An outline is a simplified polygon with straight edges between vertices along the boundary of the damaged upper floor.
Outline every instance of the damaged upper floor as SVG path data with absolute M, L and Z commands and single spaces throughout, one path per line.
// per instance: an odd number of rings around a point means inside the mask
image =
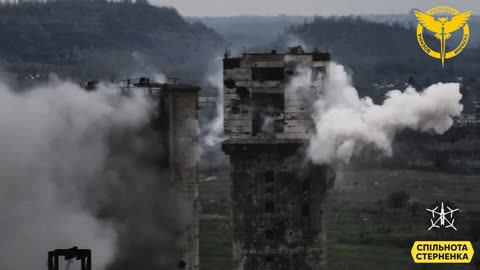
M 317 80 L 321 74 L 325 74 L 327 65 L 331 58 L 329 53 L 316 50 L 305 52 L 301 46 L 289 48 L 287 52 L 281 53 L 274 51 L 267 53 L 245 53 L 240 57 L 231 57 L 227 54 L 223 60 L 224 68 L 224 128 L 225 134 L 228 138 L 227 143 L 238 139 L 258 141 L 263 139 L 268 140 L 307 140 L 314 129 L 310 108 L 314 99 L 315 89 L 298 89 L 292 86 L 292 80 L 299 76 L 305 76 L 313 81 Z M 315 86 L 307 83 L 306 88 Z

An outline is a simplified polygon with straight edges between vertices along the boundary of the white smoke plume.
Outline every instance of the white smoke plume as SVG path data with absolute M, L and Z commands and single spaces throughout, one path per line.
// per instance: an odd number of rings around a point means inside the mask
M 217 91 L 216 116 L 212 121 L 208 123 L 206 128 L 207 132 L 203 139 L 204 144 L 209 147 L 212 147 L 217 145 L 224 141 L 223 127 L 224 121 L 224 106 L 223 99 L 224 101 L 223 92 L 223 72 L 222 65 L 217 64 L 215 70 L 209 74 L 207 79 L 208 83 L 214 87 Z M 220 57 L 214 60 L 217 63 L 223 59 Z
M 287 36 L 287 38 L 286 43 L 288 47 L 292 47 L 301 46 L 304 50 L 308 50 L 311 48 L 306 44 L 297 36 L 295 34 L 289 33 Z
M 460 90 L 460 85 L 456 83 L 440 83 L 432 85 L 419 92 L 409 86 L 405 91 L 393 90 L 387 93 L 382 104 L 374 104 L 370 97 L 360 98 L 356 89 L 352 86 L 351 81 L 343 66 L 335 63 L 330 63 L 327 68 L 327 75 L 322 82 L 322 74 L 316 78 L 312 78 L 312 72 L 308 69 L 299 69 L 299 76 L 291 81 L 290 89 L 304 89 L 299 92 L 307 92 L 313 89 L 318 96 L 313 105 L 313 115 L 316 133 L 312 136 L 308 150 L 308 154 L 312 161 L 319 164 L 324 164 L 339 161 L 350 162 L 352 157 L 358 157 L 367 151 L 374 151 L 387 156 L 393 155 L 391 145 L 396 133 L 407 128 L 424 132 L 434 132 L 441 135 L 453 125 L 453 117 L 461 115 L 464 106 L 459 103 L 462 97 Z
M 263 117 L 264 120 L 262 124 L 261 129 L 262 132 L 273 133 L 274 131 L 274 125 L 276 118 L 266 115 L 268 116 Z
M 92 249 L 94 269 L 102 270 L 114 259 L 117 235 L 111 224 L 100 221 L 87 209 L 88 187 L 103 180 L 96 177 L 106 174 L 105 163 L 109 153 L 107 142 L 112 130 L 134 129 L 146 123 L 151 106 L 150 102 L 142 96 L 125 97 L 119 96 L 115 89 L 102 85 L 94 92 L 87 92 L 72 83 L 56 80 L 22 93 L 16 93 L 4 84 L 0 82 L 0 211 L 0 270 L 17 270 L 46 269 L 47 251 L 59 248 L 69 248 L 73 246 Z

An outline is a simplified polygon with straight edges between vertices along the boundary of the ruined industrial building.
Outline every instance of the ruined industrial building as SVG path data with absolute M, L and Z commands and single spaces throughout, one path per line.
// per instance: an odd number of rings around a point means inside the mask
M 227 139 L 223 142 L 223 151 L 230 157 L 232 182 L 233 242 L 233 270 L 271 269 L 323 269 L 326 263 L 326 243 L 323 214 L 323 202 L 327 189 L 333 185 L 334 172 L 328 166 L 315 166 L 305 161 L 304 148 L 315 129 L 309 107 L 311 103 L 296 92 L 288 89 L 288 83 L 296 74 L 299 67 L 311 69 L 313 74 L 325 73 L 330 54 L 316 51 L 307 54 L 301 47 L 291 47 L 287 53 L 245 53 L 240 57 L 224 56 L 224 131 Z
M 226 139 L 221 146 L 230 159 L 233 237 L 232 241 L 233 269 L 243 270 L 256 269 L 321 269 L 326 262 L 325 234 L 323 216 L 323 202 L 327 189 L 333 185 L 334 172 L 328 166 L 316 166 L 305 161 L 304 149 L 314 129 L 310 108 L 311 102 L 305 102 L 304 97 L 287 89 L 288 81 L 296 75 L 297 67 L 308 68 L 315 74 L 326 73 L 326 63 L 331 59 L 329 54 L 316 51 L 307 54 L 301 47 L 293 47 L 286 53 L 246 53 L 241 57 L 226 56 L 224 60 L 224 131 Z M 180 193 L 191 205 L 191 225 L 182 233 L 185 247 L 177 261 L 178 269 L 199 269 L 198 188 L 197 148 L 198 144 L 198 88 L 173 82 L 157 83 L 147 78 L 135 80 L 126 80 L 119 82 L 118 87 L 125 94 L 137 91 L 147 94 L 158 102 L 158 112 L 152 124 L 159 133 L 157 147 L 169 155 L 148 154 L 144 158 L 146 162 L 152 162 L 169 171 L 169 177 Z M 95 82 L 86 85 L 87 90 L 95 90 Z
M 162 139 L 163 149 L 167 149 L 168 156 L 164 156 L 163 164 L 168 164 L 170 179 L 174 183 L 183 199 L 190 203 L 192 211 L 191 216 L 191 221 L 192 225 L 185 233 L 182 239 L 187 242 L 182 244 L 187 247 L 180 258 L 178 258 L 178 268 L 183 269 L 192 270 L 199 269 L 198 246 L 199 237 L 198 232 L 198 208 L 197 204 L 198 192 L 198 176 L 197 153 L 198 137 L 197 133 L 198 125 L 198 94 L 200 89 L 194 86 L 178 84 L 176 82 L 160 84 L 151 81 L 147 78 L 140 78 L 137 83 L 127 80 L 121 88 L 122 91 L 143 91 L 147 93 L 158 100 L 158 116 L 155 120 L 155 124 L 158 129 L 162 131 Z
M 307 53 L 300 47 L 291 47 L 287 53 L 245 53 L 240 57 L 224 56 L 224 129 L 225 139 L 221 147 L 230 158 L 232 231 L 232 265 L 234 270 L 276 269 L 324 269 L 326 262 L 326 232 L 324 226 L 323 204 L 327 190 L 333 186 L 335 174 L 329 166 L 314 165 L 305 158 L 305 149 L 311 136 L 315 131 L 311 110 L 312 100 L 289 88 L 290 80 L 296 76 L 299 68 L 308 69 L 315 75 L 324 74 L 331 54 L 317 51 Z M 198 167 L 197 152 L 198 142 L 198 96 L 199 88 L 174 82 L 158 83 L 146 78 L 135 80 L 122 80 L 117 87 L 126 95 L 135 91 L 147 94 L 158 102 L 158 111 L 152 124 L 159 133 L 155 148 L 167 150 L 158 155 L 155 150 L 145 154 L 142 159 L 168 171 L 170 179 L 182 196 L 191 206 L 191 222 L 187 229 L 181 232 L 184 247 L 175 262 L 178 269 L 199 269 L 199 244 Z M 95 81 L 86 85 L 87 90 L 96 89 Z
M 244 53 L 237 58 L 226 54 L 223 60 L 223 93 L 224 137 L 222 149 L 230 161 L 229 165 L 231 204 L 226 212 L 231 213 L 232 270 L 312 270 L 327 269 L 327 252 L 324 203 L 328 190 L 332 188 L 335 180 L 335 172 L 327 165 L 314 165 L 306 156 L 306 148 L 316 131 L 312 115 L 312 106 L 322 88 L 328 64 L 331 59 L 330 54 L 318 51 L 306 52 L 300 47 L 293 47 L 284 53 L 273 51 L 266 53 Z M 199 131 L 199 88 L 172 81 L 157 83 L 147 78 L 120 80 L 118 87 L 122 93 L 128 95 L 134 92 L 144 93 L 155 100 L 157 111 L 150 125 L 158 132 L 149 149 L 142 154 L 142 162 L 148 163 L 162 171 L 167 171 L 170 182 L 174 184 L 178 195 L 190 208 L 188 226 L 178 229 L 179 249 L 168 246 L 167 256 L 171 257 L 167 268 L 148 265 L 145 269 L 181 269 L 196 270 L 203 268 L 199 256 L 199 240 L 203 239 L 199 232 L 199 167 L 198 163 Z M 439 158 L 428 156 L 437 152 L 429 150 L 427 141 L 433 138 L 429 135 L 406 131 L 399 138 L 399 144 L 414 142 L 421 144 L 413 148 L 422 152 L 409 151 L 407 158 L 422 160 Z M 291 84 L 306 70 L 310 71 L 312 83 L 307 82 L 302 85 L 310 89 L 298 89 Z M 459 130 L 466 124 L 477 123 L 478 112 L 474 119 L 465 117 L 455 120 Z M 450 141 L 457 130 L 453 129 L 441 137 Z M 120 270 L 130 268 L 122 265 L 139 265 L 120 260 Z M 86 85 L 86 90 L 94 90 L 97 83 L 91 82 Z M 135 236 L 135 230 L 125 240 Z M 204 106 L 209 100 L 203 98 Z M 156 257 L 156 250 L 151 256 Z
M 198 221 L 199 217 L 197 201 L 198 195 L 198 148 L 198 96 L 200 89 L 195 86 L 181 84 L 174 80 L 163 83 L 159 83 L 147 78 L 128 79 L 117 82 L 117 86 L 122 94 L 129 95 L 135 92 L 146 95 L 155 101 L 157 110 L 147 130 L 142 136 L 150 136 L 147 141 L 152 145 L 147 146 L 149 151 L 145 151 L 140 158 L 149 168 L 156 168 L 161 176 L 166 172 L 171 182 L 177 190 L 177 195 L 190 211 L 187 215 L 189 220 L 185 230 L 178 232 L 180 243 L 172 243 L 180 247 L 177 251 L 173 246 L 165 247 L 171 250 L 172 258 L 167 258 L 173 261 L 175 265 L 166 265 L 170 267 L 191 270 L 199 269 L 198 245 L 199 237 Z M 97 82 L 92 81 L 85 84 L 85 89 L 89 91 L 96 90 Z M 131 262 L 121 262 L 126 266 Z

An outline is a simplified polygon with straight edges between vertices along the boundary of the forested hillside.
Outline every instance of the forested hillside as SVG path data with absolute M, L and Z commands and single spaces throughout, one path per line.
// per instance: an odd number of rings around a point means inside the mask
M 244 50 L 248 50 L 257 48 L 269 43 L 277 38 L 284 33 L 284 31 L 292 25 L 299 24 L 305 22 L 306 20 L 311 21 L 313 17 L 297 16 L 291 16 L 282 15 L 273 17 L 259 16 L 246 16 L 224 17 L 212 17 L 190 18 L 193 20 L 198 20 L 219 33 L 225 38 L 228 46 L 232 52 L 241 52 Z
M 384 23 L 391 24 L 398 23 L 410 28 L 416 28 L 418 24 L 418 20 L 412 11 L 409 15 L 366 15 L 361 17 L 371 21 Z M 469 29 L 471 37 L 467 46 L 470 48 L 480 47 L 480 38 L 474 38 L 480 36 L 480 16 L 476 15 L 472 15 L 468 20 Z M 461 42 L 462 35 L 461 31 L 456 31 L 452 37 L 451 43 L 452 42 L 457 44 Z M 464 10 L 460 12 L 465 12 Z M 425 10 L 422 11 L 425 12 Z
M 411 25 L 418 19 L 411 15 L 381 16 L 383 15 L 355 17 L 314 17 L 280 16 L 273 17 L 247 16 L 216 18 L 198 18 L 204 23 L 223 35 L 233 53 L 240 53 L 244 50 L 258 50 L 269 51 L 273 49 L 284 50 L 289 46 L 302 44 L 309 49 L 317 48 L 331 52 L 334 60 L 343 64 L 351 70 L 355 84 L 360 91 L 362 95 L 370 95 L 378 100 L 383 98 L 383 94 L 394 87 L 404 87 L 405 83 L 409 82 L 421 87 L 440 81 L 455 81 L 462 82 L 464 86 L 463 91 L 466 99 L 470 99 L 475 92 L 480 96 L 480 80 L 476 77 L 480 68 L 480 50 L 473 35 L 475 27 L 480 18 L 474 15 L 470 20 L 472 36 L 468 48 L 455 58 L 447 60 L 443 69 L 440 60 L 432 58 L 423 52 L 417 42 L 415 28 Z M 432 49 L 439 50 L 440 42 L 429 31 L 425 31 L 425 38 Z M 461 37 L 461 33 L 455 33 L 447 44 L 450 49 L 457 45 L 456 41 Z M 465 103 L 468 109 L 471 104 Z M 276 40 L 268 42 L 269 38 Z
M 187 77 L 191 80 L 198 81 L 204 76 L 205 67 L 217 53 L 223 51 L 223 39 L 217 33 L 200 23 L 187 23 L 175 9 L 155 7 L 147 4 L 115 3 L 103 1 L 60 1 L 43 4 L 27 3 L 16 5 L 5 5 L 0 7 L 0 51 L 1 67 L 22 76 L 44 76 L 51 72 L 77 79 L 98 78 L 110 78 L 162 72 L 175 76 Z
M 439 81 L 458 81 L 463 82 L 466 92 L 474 92 L 480 90 L 480 80 L 477 75 L 480 70 L 480 49 L 474 48 L 465 49 L 458 57 L 447 60 L 443 69 L 439 59 L 434 59 L 423 52 L 419 46 L 416 37 L 415 30 L 407 28 L 399 24 L 385 24 L 367 21 L 363 19 L 351 17 L 325 18 L 319 17 L 308 23 L 292 26 L 273 46 L 278 47 L 284 46 L 291 40 L 302 40 L 308 47 L 331 51 L 335 60 L 349 67 L 352 71 L 356 86 L 361 89 L 362 94 L 367 94 L 379 98 L 384 94 L 385 89 L 380 86 L 391 84 L 398 86 L 410 81 L 420 87 Z M 431 47 L 438 50 L 438 40 L 429 36 L 424 37 Z M 381 87 L 371 87 L 375 84 Z
M 380 99 L 386 90 L 412 82 L 421 87 L 439 81 L 459 81 L 463 83 L 465 96 L 470 97 L 480 89 L 480 79 L 476 77 L 480 69 L 480 49 L 473 47 L 464 50 L 459 56 L 447 60 L 444 69 L 438 59 L 431 58 L 422 51 L 417 42 L 415 30 L 403 23 L 381 23 L 355 17 L 317 17 L 313 18 L 281 16 L 273 17 L 193 18 L 184 20 L 175 9 L 155 7 L 147 4 L 115 3 L 102 1 L 61 1 L 42 4 L 26 3 L 18 5 L 5 5 L 0 7 L 0 67 L 21 77 L 45 77 L 51 72 L 80 80 L 122 78 L 127 76 L 150 75 L 160 72 L 196 83 L 204 81 L 214 59 L 223 53 L 225 48 L 230 48 L 235 55 L 245 50 L 284 50 L 291 45 L 304 44 L 309 49 L 317 48 L 330 51 L 334 59 L 351 69 L 356 87 L 360 89 L 362 95 L 369 95 Z M 438 49 L 438 40 L 426 34 L 426 40 L 433 48 Z M 215 29 L 210 29 L 201 22 Z M 447 46 L 455 46 L 447 42 Z

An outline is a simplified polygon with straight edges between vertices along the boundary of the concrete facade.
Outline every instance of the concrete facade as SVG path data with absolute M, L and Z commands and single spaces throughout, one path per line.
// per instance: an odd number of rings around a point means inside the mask
M 275 52 L 258 54 L 245 53 L 242 57 L 231 58 L 227 54 L 224 59 L 224 131 L 227 138 L 222 145 L 224 152 L 230 157 L 232 186 L 233 270 L 300 269 L 324 269 L 326 261 L 325 232 L 323 225 L 323 201 L 326 190 L 333 185 L 335 174 L 328 166 L 316 166 L 305 161 L 304 149 L 311 135 L 315 131 L 310 109 L 311 101 L 288 87 L 289 82 L 294 78 L 300 68 L 308 68 L 314 75 L 326 72 L 326 65 L 330 58 L 330 54 L 318 52 L 305 53 L 301 47 L 293 47 L 286 53 Z
M 169 129 L 171 164 L 171 176 L 177 188 L 184 198 L 190 205 L 191 209 L 191 224 L 187 230 L 184 238 L 186 249 L 184 253 L 179 260 L 177 265 L 179 269 L 195 270 L 199 269 L 199 217 L 198 194 L 199 190 L 198 165 L 198 132 L 199 128 L 198 119 L 198 88 L 187 86 L 167 85 L 166 88 L 168 95 L 168 102 L 171 122 Z
M 128 95 L 132 92 L 139 92 L 145 94 L 154 99 L 157 104 L 156 117 L 150 122 L 157 134 L 153 140 L 155 142 L 150 151 L 146 154 L 144 162 L 151 162 L 152 167 L 156 167 L 162 173 L 167 171 L 171 182 L 177 190 L 182 203 L 185 203 L 187 220 L 187 226 L 184 231 L 179 232 L 179 239 L 175 247 L 171 247 L 177 257 L 172 259 L 176 262 L 170 269 L 199 270 L 199 237 L 198 174 L 198 155 L 199 131 L 198 112 L 199 107 L 198 98 L 200 88 L 193 86 L 174 83 L 156 83 L 147 78 L 141 78 L 136 80 L 125 80 L 119 83 L 119 90 Z M 85 86 L 87 90 L 95 89 L 95 84 L 91 82 Z M 177 253 L 177 249 L 182 251 Z

